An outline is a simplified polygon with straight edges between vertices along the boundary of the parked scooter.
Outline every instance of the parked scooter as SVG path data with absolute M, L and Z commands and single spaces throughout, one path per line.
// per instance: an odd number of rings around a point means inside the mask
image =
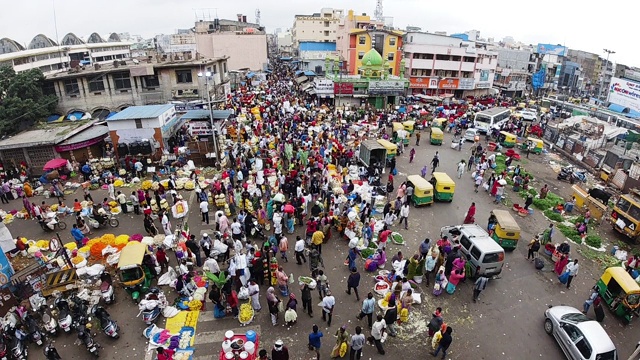
M 74 305 L 72 309 L 73 327 L 76 328 L 81 325 L 87 324 L 87 319 L 89 314 L 88 303 L 76 295 L 73 295 L 70 300 L 72 301 Z
M 54 301 L 54 305 L 49 306 L 52 310 L 52 314 L 57 316 L 58 323 L 60 327 L 66 334 L 71 332 L 73 320 L 72 320 L 70 307 L 68 301 L 62 297 L 62 294 L 58 293 Z
M 110 337 L 117 339 L 119 338 L 119 327 L 116 321 L 112 320 L 108 312 L 101 306 L 94 306 L 92 312 L 96 317 L 99 320 L 100 326 L 105 334 Z
M 87 329 L 85 325 L 80 325 L 77 327 L 78 335 L 78 339 L 84 344 L 86 348 L 90 353 L 96 357 L 98 357 L 99 353 L 98 349 L 100 346 L 93 338 L 90 333 L 90 329 Z
M 560 172 L 557 176 L 557 180 L 568 181 L 572 184 L 576 182 L 580 182 L 585 183 L 587 180 L 586 171 L 581 171 L 577 170 L 572 166 L 562 167 Z
M 0 360 L 7 360 L 9 355 L 7 350 L 7 346 L 6 344 L 8 339 L 4 336 L 0 335 Z
M 27 314 L 24 321 L 28 336 L 30 341 L 37 344 L 39 346 L 43 345 L 43 335 L 41 330 L 37 322 L 31 314 Z
M 150 325 L 154 323 L 157 319 L 160 314 L 162 309 L 168 305 L 167 301 L 165 296 L 163 292 L 156 288 L 153 288 L 146 294 L 144 299 L 140 301 L 139 306 L 140 313 L 136 316 L 140 316 L 142 313 L 142 318 L 146 325 Z
M 251 235 L 250 236 L 254 237 L 256 236 L 262 239 L 266 238 L 265 234 L 264 233 L 262 225 L 260 225 L 257 219 L 253 217 L 252 221 L 249 226 L 249 229 L 247 229 L 247 233 Z
M 12 339 L 11 344 L 11 350 L 12 358 L 16 360 L 26 360 L 28 355 L 28 349 L 24 346 L 24 341 L 17 337 L 17 336 Z
M 110 304 L 115 302 L 115 296 L 114 289 L 112 285 L 112 279 L 110 274 L 105 272 L 105 273 L 101 274 L 101 283 L 100 287 L 102 298 L 106 304 Z
M 47 360 L 61 360 L 61 358 L 57 350 L 53 344 L 49 342 L 45 347 L 43 351 L 44 355 Z
M 58 332 L 58 326 L 57 322 L 54 317 L 49 311 L 45 311 L 42 316 L 42 320 L 44 328 L 44 329 L 49 335 L 53 336 L 57 336 Z

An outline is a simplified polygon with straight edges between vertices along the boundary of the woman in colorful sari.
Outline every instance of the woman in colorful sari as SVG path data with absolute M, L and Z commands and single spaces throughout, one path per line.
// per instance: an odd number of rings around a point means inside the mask
M 433 295 L 437 296 L 441 295 L 447 285 L 448 282 L 445 275 L 444 274 L 444 268 L 441 266 L 439 269 L 435 279 L 433 291 Z

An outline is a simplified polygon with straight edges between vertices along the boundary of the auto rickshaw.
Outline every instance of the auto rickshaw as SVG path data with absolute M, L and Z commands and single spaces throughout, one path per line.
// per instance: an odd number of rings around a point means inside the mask
M 393 129 L 393 138 L 394 142 L 395 142 L 399 141 L 401 137 L 404 144 L 404 145 L 408 145 L 410 141 L 410 135 L 405 129 L 403 123 L 394 122 L 392 123 Z
M 525 151 L 528 147 L 531 153 L 532 152 L 537 154 L 539 154 L 542 152 L 544 145 L 543 141 L 540 139 L 529 137 L 526 142 L 521 145 L 521 149 Z
M 386 157 L 387 159 L 387 165 L 391 159 L 395 158 L 397 154 L 397 145 L 390 142 L 390 141 L 383 139 L 378 139 L 377 142 L 386 149 L 387 153 Z
M 410 136 L 414 135 L 416 122 L 411 120 L 407 120 L 402 123 L 404 127 L 404 130 L 408 132 L 409 133 L 409 137 Z
M 439 128 L 432 128 L 431 130 L 430 139 L 430 143 L 434 145 L 442 145 L 444 136 L 443 131 Z
M 437 118 L 433 120 L 432 119 L 431 127 L 434 128 L 438 128 L 441 130 L 445 130 L 445 127 L 448 121 L 448 119 L 444 118 Z
M 618 316 L 622 317 L 626 323 L 630 322 L 634 316 L 640 315 L 639 306 L 640 308 L 640 287 L 636 281 L 621 267 L 611 267 L 606 269 L 601 277 L 596 284 L 597 290 L 603 301 L 610 309 L 614 313 Z
M 455 183 L 446 173 L 440 172 L 434 172 L 430 181 L 434 188 L 434 200 L 452 202 L 455 190 Z
M 496 209 L 490 213 L 488 231 L 492 238 L 501 246 L 506 250 L 514 250 L 520 237 L 520 228 L 512 216 L 508 211 Z
M 143 293 L 148 291 L 151 281 L 151 275 L 148 269 L 143 265 L 143 261 L 147 246 L 139 242 L 131 241 L 121 250 L 118 266 L 118 272 L 120 280 L 125 289 L 136 303 L 140 301 Z
M 409 201 L 413 203 L 415 207 L 423 205 L 429 205 L 433 203 L 434 199 L 434 193 L 432 184 L 422 177 L 418 175 L 409 175 L 407 178 L 407 186 L 414 189 L 412 197 Z
M 517 136 L 508 132 L 504 131 L 501 131 L 498 138 L 498 142 L 504 147 L 508 148 L 512 148 L 516 146 Z

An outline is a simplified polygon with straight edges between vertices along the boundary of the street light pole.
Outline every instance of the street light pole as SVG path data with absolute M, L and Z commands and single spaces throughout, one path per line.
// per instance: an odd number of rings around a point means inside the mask
M 209 84 L 209 78 L 212 78 L 214 85 L 214 98 L 215 96 L 215 78 L 214 80 L 213 75 L 209 70 L 205 73 L 199 72 L 197 77 L 204 77 L 207 97 L 207 105 L 209 110 L 211 130 L 212 140 L 216 157 L 216 162 L 220 165 L 220 154 L 218 145 L 217 132 L 214 125 L 213 107 L 213 101 L 211 98 Z
M 605 70 L 602 75 L 600 89 L 600 94 L 601 102 L 604 103 L 605 99 L 604 100 L 604 95 L 605 91 L 603 87 L 604 87 L 604 80 L 605 76 L 606 68 L 607 67 L 609 62 L 609 58 L 610 54 L 615 54 L 615 51 L 610 50 L 606 49 L 603 49 L 607 54 L 605 66 Z

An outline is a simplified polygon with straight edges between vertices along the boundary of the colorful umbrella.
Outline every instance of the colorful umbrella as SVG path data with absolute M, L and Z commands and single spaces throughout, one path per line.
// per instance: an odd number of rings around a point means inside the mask
M 68 161 L 65 159 L 60 158 L 56 158 L 49 161 L 44 165 L 43 170 L 47 171 L 49 170 L 53 170 L 62 167 L 66 166 Z

